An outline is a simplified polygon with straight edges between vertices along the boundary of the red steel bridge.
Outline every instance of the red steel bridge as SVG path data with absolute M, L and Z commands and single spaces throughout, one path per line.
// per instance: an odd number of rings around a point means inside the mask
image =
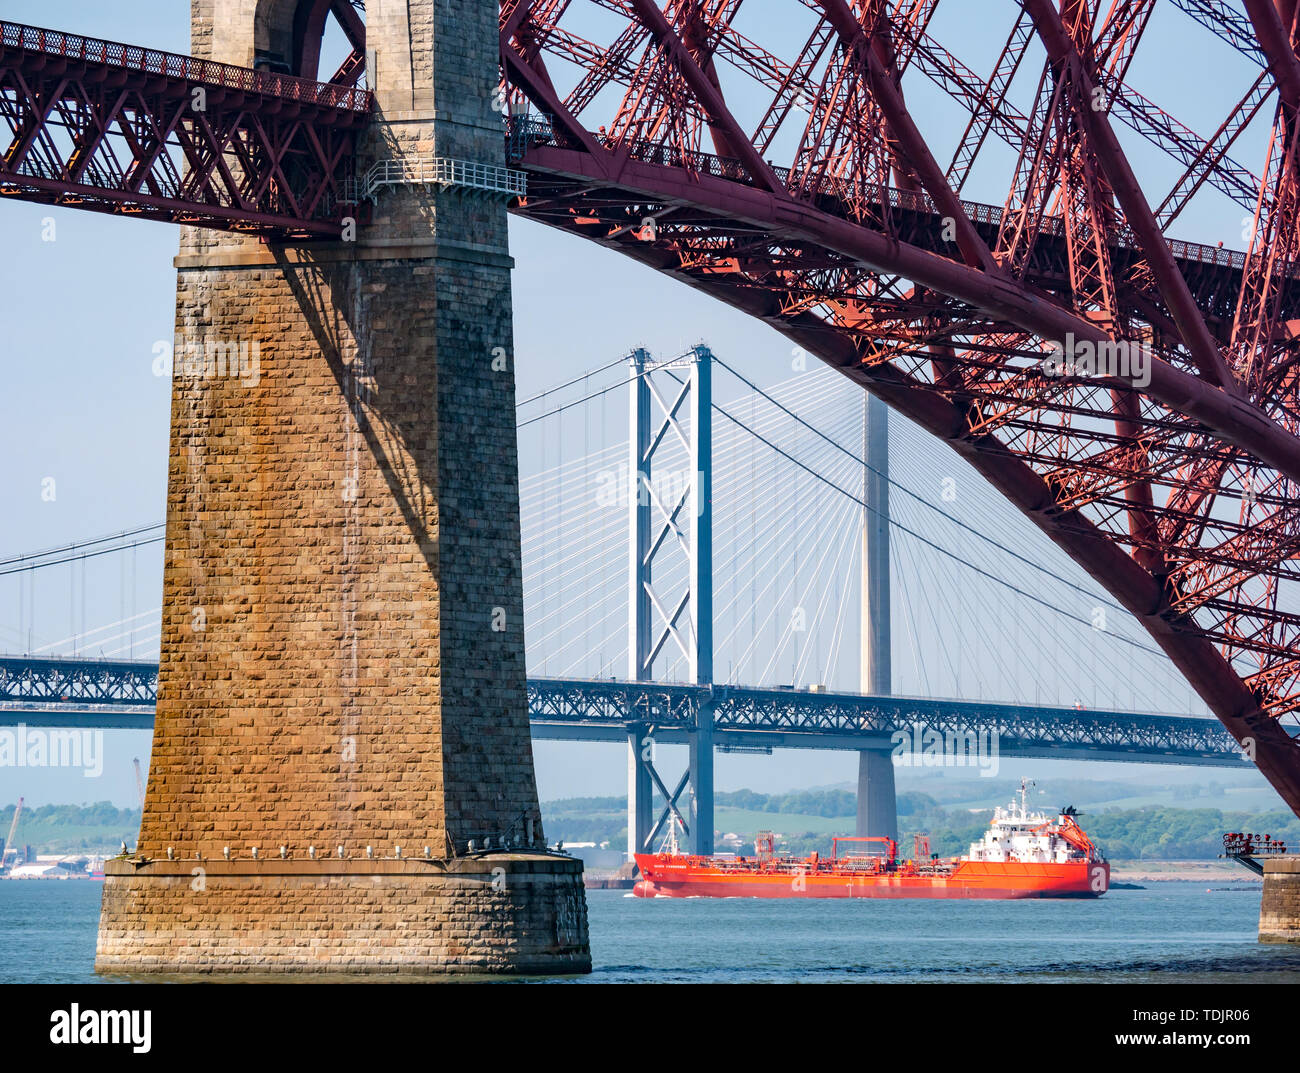
M 1002 0 L 979 5 L 978 18 L 1005 27 L 1005 44 L 981 71 L 957 58 L 963 42 L 944 38 L 940 0 L 767 0 L 682 0 L 505 0 L 500 9 L 504 157 L 528 178 L 514 212 L 611 247 L 765 321 L 948 443 L 1138 618 L 1293 809 L 1300 813 L 1300 668 L 1296 485 L 1300 481 L 1299 300 L 1294 281 L 1300 243 L 1300 31 L 1295 0 L 1161 0 L 1181 13 L 1178 43 L 1148 33 L 1155 0 Z M 343 0 L 302 0 L 289 70 L 248 70 L 28 27 L 0 23 L 0 196 L 259 234 L 271 243 L 329 241 L 366 213 L 356 148 L 374 109 L 364 89 L 364 5 Z M 1138 56 L 1174 48 L 1187 57 L 1216 37 L 1248 63 L 1253 78 L 1210 134 L 1198 134 L 1128 84 Z M 1226 198 L 1254 221 L 1244 253 L 1168 239 L 1167 233 L 1202 190 Z M 940 154 L 926 116 L 908 110 L 903 79 L 935 84 L 966 117 L 955 151 Z M 1136 357 L 1091 375 L 1054 373 L 1044 357 L 1069 340 Z M 1006 161 L 1000 205 L 963 200 L 963 187 L 994 146 Z M 329 82 L 319 82 L 322 27 L 332 13 L 352 50 Z M 1137 142 L 1173 166 L 1175 182 L 1156 188 L 1139 177 L 1130 149 Z M 1254 124 L 1272 125 L 1262 159 L 1239 161 Z M 1037 86 L 1028 108 L 1009 89 L 1017 76 Z

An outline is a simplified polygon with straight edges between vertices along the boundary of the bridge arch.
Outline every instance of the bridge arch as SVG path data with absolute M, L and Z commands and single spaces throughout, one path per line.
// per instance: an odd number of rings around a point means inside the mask
M 1288 193 L 1269 202 L 1248 168 L 1192 161 L 1158 212 L 1139 184 L 1111 124 L 1126 116 L 1167 152 L 1183 127 L 1123 82 L 1153 5 L 1062 5 L 1036 0 L 1007 8 L 1015 24 L 988 80 L 963 65 L 928 28 L 938 0 L 854 4 L 833 0 L 791 4 L 782 17 L 805 32 L 764 48 L 763 30 L 737 20 L 737 5 L 630 0 L 608 42 L 582 18 L 581 5 L 502 4 L 502 68 L 515 99 L 509 142 L 515 164 L 529 172 L 529 195 L 515 211 L 611 248 L 763 320 L 947 442 L 1138 618 L 1293 807 L 1300 812 L 1300 748 L 1292 735 L 1300 702 L 1300 618 L 1290 540 L 1300 479 L 1300 423 L 1288 404 L 1297 345 L 1278 341 L 1273 324 L 1298 317 L 1287 268 L 1269 269 L 1296 229 L 1300 167 L 1293 152 L 1262 170 Z M 1168 222 L 1206 182 L 1245 207 L 1274 238 L 1243 253 L 1166 240 Z M 937 163 L 925 121 L 906 109 L 899 72 L 912 62 L 969 112 L 971 126 L 947 171 Z M 1040 373 L 1047 347 L 1068 339 L 1134 346 L 1148 357 L 1145 374 L 1063 385 Z M 1207 27 L 1276 75 L 1282 105 L 1300 103 L 1300 61 L 1268 5 L 1250 5 L 1246 28 Z M 977 205 L 959 197 L 974 156 L 987 139 L 1004 141 L 1016 163 L 1004 205 Z M 1021 62 L 1042 70 L 1035 109 L 1022 114 L 1006 90 Z M 1109 108 L 1096 109 L 1096 87 L 1105 87 Z M 1204 27 L 1203 9 L 1177 3 Z M 888 63 L 873 42 L 894 46 Z M 1300 261 L 1293 243 L 1280 256 Z
M 346 79 L 353 85 L 364 61 L 364 4 L 350 0 L 197 0 L 195 7 L 192 50 L 195 55 L 237 65 L 325 81 Z M 321 46 L 332 18 L 352 45 L 352 55 L 338 71 L 321 71 Z

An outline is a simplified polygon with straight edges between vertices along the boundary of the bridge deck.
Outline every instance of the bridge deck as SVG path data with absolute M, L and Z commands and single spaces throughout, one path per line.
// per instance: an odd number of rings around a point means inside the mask
M 809 201 L 831 216 L 850 220 L 859 219 L 870 228 L 888 220 L 889 231 L 902 242 L 947 257 L 955 256 L 955 245 L 944 238 L 944 218 L 927 194 L 890 187 L 883 192 L 858 189 L 848 180 L 827 177 L 810 190 L 803 179 L 789 169 L 773 165 L 772 171 L 796 197 Z M 1165 240 L 1200 309 L 1220 341 L 1227 341 L 1235 311 L 1247 254 L 1219 246 L 1166 238 Z M 540 199 L 567 192 L 589 198 L 600 194 L 589 176 L 574 176 L 557 169 L 546 149 L 560 145 L 545 120 L 531 116 L 511 118 L 507 146 L 507 157 L 536 181 L 529 186 Z M 1070 276 L 1065 219 L 1047 214 L 1038 221 L 1037 239 L 1026 271 L 1029 282 L 1053 293 L 1068 290 Z M 621 146 L 634 160 L 744 184 L 753 182 L 740 161 L 701 152 L 689 152 L 648 142 Z M 995 249 L 1004 206 L 961 199 L 962 208 L 989 247 Z M 1135 237 L 1122 231 L 1112 236 L 1110 245 L 1117 279 L 1143 257 Z M 1300 310 L 1300 289 L 1293 283 L 1286 290 L 1283 304 L 1289 318 Z M 1298 269 L 1293 265 L 1290 274 L 1294 280 Z
M 924 764 L 924 747 L 936 734 L 970 754 L 1219 766 L 1239 766 L 1245 763 L 1241 750 L 1217 719 L 968 701 L 836 693 L 790 689 L 624 682 L 609 680 L 532 678 L 528 684 L 529 709 L 535 739 L 625 742 L 629 725 L 652 725 L 656 739 L 669 745 L 686 741 L 705 702 L 712 704 L 715 743 L 723 748 L 858 750 L 867 747 L 903 749 L 914 763 Z M 157 664 L 151 662 L 0 657 L 0 725 L 50 728 L 151 729 L 156 705 Z

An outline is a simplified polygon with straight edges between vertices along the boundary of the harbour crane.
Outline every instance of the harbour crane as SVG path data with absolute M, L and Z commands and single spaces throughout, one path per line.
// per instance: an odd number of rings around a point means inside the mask
M 24 799 L 19 796 L 14 812 L 11 824 L 6 838 L 0 849 L 0 867 L 4 866 L 8 861 L 11 851 L 16 859 L 18 852 L 14 845 L 20 817 L 23 807 Z

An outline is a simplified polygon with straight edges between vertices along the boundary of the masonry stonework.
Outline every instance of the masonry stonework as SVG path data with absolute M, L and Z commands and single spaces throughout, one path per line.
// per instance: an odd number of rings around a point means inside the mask
M 446 861 L 238 861 L 206 874 L 201 863 L 161 861 L 149 866 L 148 878 L 135 874 L 132 862 L 108 862 L 98 968 L 100 972 L 196 975 L 306 973 L 339 975 L 520 974 L 549 974 L 576 971 L 586 945 L 584 907 L 568 860 L 518 854 Z
M 188 231 L 182 237 L 178 279 L 159 700 L 144 817 L 136 853 L 107 867 L 96 967 L 106 972 L 570 972 L 590 969 L 580 863 L 546 852 L 533 771 L 525 689 L 510 282 L 505 205 L 458 189 L 404 186 L 383 193 L 357 241 L 282 248 L 236 236 Z M 367 45 L 376 59 L 378 116 L 360 161 L 438 155 L 502 164 L 504 131 L 490 104 L 496 80 L 496 4 L 369 0 Z M 195 54 L 241 64 L 286 50 L 294 0 L 194 0 Z
M 1260 942 L 1300 943 L 1300 857 L 1293 856 L 1264 860 L 1264 879 L 1260 910 L 1259 937 Z

